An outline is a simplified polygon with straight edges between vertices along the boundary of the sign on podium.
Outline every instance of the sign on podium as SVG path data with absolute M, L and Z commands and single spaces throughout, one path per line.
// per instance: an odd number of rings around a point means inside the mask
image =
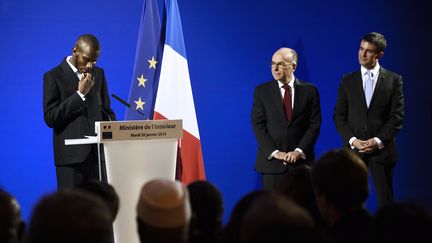
M 89 137 L 81 139 L 72 139 L 64 141 L 68 145 L 97 143 L 99 148 L 100 143 L 104 145 L 104 155 L 108 181 L 115 189 L 119 195 L 120 199 L 120 207 L 119 212 L 114 223 L 114 234 L 116 243 L 139 243 L 136 220 L 136 206 L 141 188 L 143 184 L 152 179 L 161 178 L 175 180 L 176 164 L 178 141 L 183 135 L 182 120 L 148 120 L 146 121 L 103 121 L 95 123 L 97 137 Z

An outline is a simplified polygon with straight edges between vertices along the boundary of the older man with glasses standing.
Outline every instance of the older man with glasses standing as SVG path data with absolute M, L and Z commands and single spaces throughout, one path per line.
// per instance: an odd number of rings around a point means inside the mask
M 284 47 L 279 49 L 273 54 L 271 64 L 271 70 L 274 80 L 267 82 L 256 87 L 254 94 L 254 98 L 252 110 L 252 123 L 254 131 L 258 144 L 258 149 L 255 170 L 262 175 L 264 189 L 281 191 L 286 183 L 289 172 L 298 166 L 311 163 L 314 159 L 314 145 L 318 137 L 321 124 L 321 116 L 320 103 L 318 91 L 316 86 L 301 81 L 294 76 L 298 61 L 298 57 L 296 51 L 292 49 Z

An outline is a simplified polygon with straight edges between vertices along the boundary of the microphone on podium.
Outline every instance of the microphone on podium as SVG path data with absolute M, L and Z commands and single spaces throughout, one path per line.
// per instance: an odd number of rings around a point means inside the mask
M 111 96 L 124 105 L 129 108 L 137 112 L 142 116 L 145 118 L 145 114 L 138 110 L 133 108 L 132 105 L 127 102 L 115 94 L 113 92 Z
M 102 112 L 102 114 L 106 116 L 111 123 L 112 119 L 110 116 L 105 110 L 102 105 L 101 96 L 99 92 L 95 92 L 97 93 L 98 104 Z

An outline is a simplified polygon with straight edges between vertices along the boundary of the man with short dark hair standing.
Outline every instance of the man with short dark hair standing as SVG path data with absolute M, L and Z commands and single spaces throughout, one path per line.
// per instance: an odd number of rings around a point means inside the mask
M 294 168 L 303 164 L 310 164 L 314 159 L 314 146 L 318 136 L 321 124 L 321 116 L 319 96 L 317 87 L 311 84 L 301 81 L 294 76 L 294 72 L 297 68 L 298 58 L 296 51 L 290 48 L 283 47 L 279 49 L 273 54 L 271 64 L 271 69 L 274 80 L 267 82 L 256 87 L 254 94 L 254 98 L 252 112 L 252 123 L 254 131 L 258 144 L 258 149 L 255 170 L 262 175 L 264 189 L 281 191 L 285 184 L 289 173 Z
M 380 206 L 392 202 L 393 198 L 393 172 L 396 162 L 396 148 L 395 137 L 402 127 L 404 115 L 404 101 L 401 76 L 383 68 L 378 61 L 383 57 L 386 46 L 386 41 L 383 35 L 375 32 L 371 32 L 362 37 L 358 54 L 360 70 L 344 75 L 340 84 L 336 106 L 334 112 L 334 121 L 337 129 L 343 139 L 343 143 L 356 151 L 369 167 L 375 185 L 378 202 Z
M 44 74 L 44 95 L 43 99 L 44 117 L 46 124 L 53 129 L 54 154 L 56 169 L 58 189 L 70 188 L 85 180 L 99 179 L 98 164 L 98 157 L 96 145 L 81 145 L 65 146 L 65 139 L 83 138 L 87 135 L 95 135 L 94 121 L 111 120 L 115 119 L 114 113 L 110 107 L 110 102 L 107 84 L 103 69 L 95 66 L 100 53 L 100 44 L 96 37 L 90 34 L 80 35 L 72 50 L 72 55 L 65 58 L 60 65 L 56 67 Z

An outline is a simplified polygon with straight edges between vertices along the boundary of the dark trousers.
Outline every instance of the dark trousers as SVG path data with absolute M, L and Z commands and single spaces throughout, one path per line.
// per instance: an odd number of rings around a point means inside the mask
M 296 167 L 290 166 L 292 165 L 287 165 L 287 168 L 283 173 L 279 174 L 274 174 L 262 173 L 262 177 L 263 189 L 265 190 L 269 190 L 283 192 L 288 182 L 289 178 L 289 173 Z
M 296 168 L 302 166 L 306 166 L 304 165 L 310 166 L 310 161 L 298 160 L 296 163 L 292 164 L 285 165 L 286 169 L 283 173 L 278 174 L 262 173 L 261 175 L 262 177 L 263 189 L 266 190 L 284 192 L 288 183 L 289 183 L 289 174 Z M 277 163 L 283 163 L 278 161 L 277 161 Z
M 284 172 L 286 173 L 280 174 L 262 174 L 262 178 L 263 188 L 265 190 L 269 190 L 282 192 L 284 188 L 287 183 L 288 171 Z
M 269 173 L 261 173 L 262 177 L 263 189 L 266 190 L 270 190 L 282 192 L 286 189 L 288 182 L 289 184 L 290 177 L 289 179 L 290 174 L 295 168 L 307 165 L 308 166 L 310 166 L 310 161 L 299 160 L 295 163 L 286 165 L 286 170 L 282 173 L 275 174 Z M 276 161 L 280 164 L 282 162 Z
M 388 164 L 373 162 L 369 162 L 368 164 L 373 181 L 375 187 L 376 195 L 379 207 L 386 205 L 393 202 L 393 175 L 395 164 Z
M 95 148 L 83 162 L 79 163 L 62 166 L 56 166 L 57 184 L 58 190 L 66 189 L 70 189 L 84 181 L 99 180 L 99 167 L 98 162 L 97 149 Z M 101 162 L 102 176 L 102 180 L 106 182 L 106 173 L 105 164 L 103 160 Z

